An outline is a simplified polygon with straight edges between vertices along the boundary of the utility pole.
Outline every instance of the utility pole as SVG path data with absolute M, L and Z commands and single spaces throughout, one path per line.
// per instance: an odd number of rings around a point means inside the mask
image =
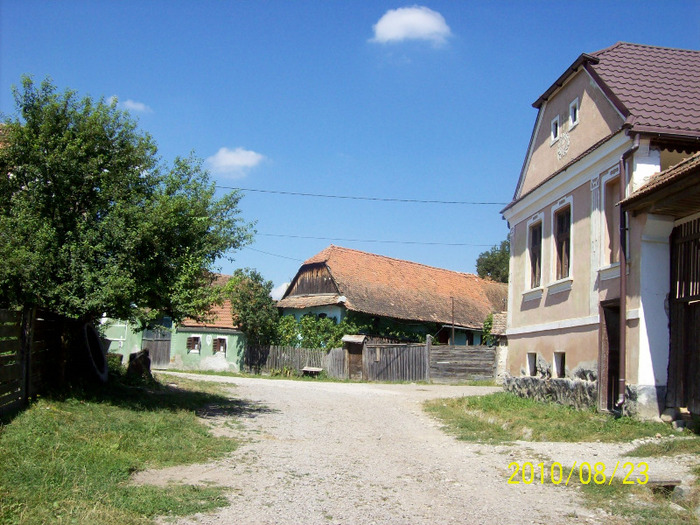
M 452 316 L 451 337 L 451 346 L 455 346 L 455 332 L 454 311 L 454 297 L 451 297 L 452 305 Z

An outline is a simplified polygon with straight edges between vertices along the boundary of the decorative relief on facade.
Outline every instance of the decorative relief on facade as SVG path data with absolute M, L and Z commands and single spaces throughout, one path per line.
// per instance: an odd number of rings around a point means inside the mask
M 564 156 L 566 156 L 569 150 L 570 144 L 570 136 L 568 132 L 564 131 L 560 135 L 557 148 L 557 156 L 560 161 Z
M 600 178 L 599 176 L 595 176 L 595 177 L 591 179 L 590 186 L 591 192 L 596 192 L 596 191 L 599 187 L 600 182 Z

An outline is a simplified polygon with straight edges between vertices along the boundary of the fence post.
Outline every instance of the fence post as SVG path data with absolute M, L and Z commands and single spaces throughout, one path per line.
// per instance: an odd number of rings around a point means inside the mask
M 25 308 L 22 310 L 21 323 L 21 337 L 18 356 L 20 364 L 21 377 L 19 397 L 22 407 L 27 405 L 32 389 L 31 381 L 32 373 L 32 367 L 31 358 L 34 335 L 34 327 L 36 316 L 36 308 Z
M 426 337 L 425 359 L 426 373 L 426 381 L 430 381 L 431 377 L 430 368 L 431 359 L 432 337 L 429 333 Z

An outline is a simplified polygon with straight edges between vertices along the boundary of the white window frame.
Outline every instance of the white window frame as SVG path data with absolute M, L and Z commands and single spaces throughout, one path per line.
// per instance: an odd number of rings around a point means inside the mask
M 524 289 L 525 300 L 530 300 L 539 299 L 542 295 L 545 277 L 544 268 L 544 232 L 544 212 L 538 212 L 528 219 L 526 226 L 526 267 Z M 532 289 L 531 281 L 532 267 L 532 263 L 530 255 L 530 245 L 531 227 L 538 223 L 542 224 L 541 225 L 540 264 L 540 285 Z
M 550 125 L 550 145 L 552 145 L 559 141 L 561 135 L 561 131 L 560 118 L 558 114 L 556 117 L 551 120 Z M 556 123 L 557 134 L 555 138 L 554 134 L 554 127 Z
M 550 269 L 550 284 L 548 284 L 548 293 L 552 294 L 569 290 L 570 291 L 574 276 L 573 268 L 574 254 L 574 223 L 574 215 L 573 196 L 569 195 L 558 200 L 556 204 L 552 206 L 550 221 L 551 229 L 550 236 L 551 240 Z M 569 269 L 568 276 L 557 280 L 557 261 L 556 238 L 556 214 L 565 207 L 570 207 L 569 255 Z
M 601 279 L 604 280 L 619 277 L 619 261 L 611 264 L 607 261 L 607 256 L 604 241 L 606 239 L 607 229 L 606 202 L 606 185 L 620 176 L 619 165 L 616 165 L 601 174 L 599 188 L 600 193 L 601 211 L 600 230 L 599 234 L 600 242 L 600 247 L 599 272 L 601 272 Z
M 190 354 L 200 354 L 202 349 L 202 336 L 200 335 L 191 335 L 186 339 L 197 339 L 199 343 L 196 343 L 192 349 L 187 349 L 187 353 Z
M 568 126 L 569 130 L 573 129 L 580 121 L 580 108 L 579 99 L 578 97 L 572 101 L 569 106 L 569 115 L 568 122 L 569 122 Z M 575 109 L 576 115 L 576 120 L 573 119 L 573 114 L 572 109 Z
M 220 346 L 218 350 L 214 351 L 214 345 L 212 341 L 212 353 L 215 355 L 219 353 L 223 353 L 225 355 L 227 354 L 228 348 L 228 336 L 218 335 L 213 336 L 213 340 L 223 340 L 225 343 L 225 349 L 221 351 Z

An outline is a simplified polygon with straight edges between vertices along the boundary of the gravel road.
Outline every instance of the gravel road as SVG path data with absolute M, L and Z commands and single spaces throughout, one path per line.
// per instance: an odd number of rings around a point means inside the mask
M 138 483 L 215 483 L 229 487 L 230 506 L 209 514 L 200 514 L 177 521 L 181 524 L 437 524 L 454 523 L 477 524 L 514 524 L 609 523 L 609 515 L 583 508 L 575 487 L 540 483 L 508 485 L 509 462 L 561 462 L 564 466 L 584 461 L 614 465 L 633 444 L 575 444 L 518 442 L 514 444 L 491 446 L 461 442 L 442 431 L 438 423 L 422 411 L 421 404 L 426 399 L 486 394 L 499 388 L 438 385 L 400 385 L 309 382 L 188 375 L 192 379 L 232 383 L 231 395 L 249 401 L 259 410 L 249 410 L 240 424 L 219 416 L 209 419 L 217 432 L 244 438 L 244 444 L 228 458 L 208 464 L 142 472 L 135 477 Z M 689 483 L 691 458 L 649 458 L 650 476 L 679 478 Z

